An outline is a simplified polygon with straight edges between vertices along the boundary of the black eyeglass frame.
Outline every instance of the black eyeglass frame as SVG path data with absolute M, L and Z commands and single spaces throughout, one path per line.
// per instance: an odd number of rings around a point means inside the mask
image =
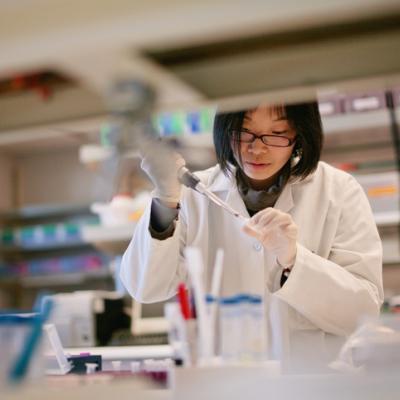
M 250 131 L 241 129 L 243 130 L 234 130 L 232 131 L 234 140 L 241 143 L 252 144 L 255 140 L 260 139 L 264 145 L 268 146 L 277 147 L 289 147 L 294 143 L 296 142 L 296 137 L 292 139 L 288 137 L 279 135 L 272 135 L 268 134 L 260 135 L 259 136 Z M 286 139 L 289 143 L 286 145 L 279 145 L 267 143 L 262 139 L 265 137 L 272 137 L 276 138 L 277 137 Z M 242 132 L 249 134 L 253 136 L 253 139 L 249 141 L 245 141 L 240 139 L 240 136 Z

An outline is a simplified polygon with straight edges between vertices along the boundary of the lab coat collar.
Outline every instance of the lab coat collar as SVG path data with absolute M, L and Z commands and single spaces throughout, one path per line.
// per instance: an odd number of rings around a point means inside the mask
M 281 194 L 279 196 L 275 205 L 275 208 L 280 210 L 284 212 L 289 212 L 293 207 L 294 206 L 293 195 L 292 190 L 293 192 L 293 184 L 297 182 L 292 180 L 290 178 L 289 180 L 284 187 Z
M 207 184 L 209 190 L 213 192 L 217 192 L 229 190 L 233 189 L 236 185 L 236 180 L 235 175 L 236 169 L 232 167 L 232 172 L 229 172 L 227 176 L 223 173 L 218 163 L 218 165 L 214 167 L 209 177 Z

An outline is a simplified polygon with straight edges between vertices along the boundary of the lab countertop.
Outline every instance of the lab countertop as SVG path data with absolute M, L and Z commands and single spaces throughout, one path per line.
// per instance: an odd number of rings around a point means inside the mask
M 23 399 L 38 400 L 50 400 L 56 398 L 60 400 L 83 400 L 92 399 L 101 400 L 138 398 L 142 399 L 169 400 L 201 400 L 207 398 L 215 399 L 240 400 L 244 398 L 265 398 L 277 400 L 335 400 L 339 399 L 354 400 L 397 399 L 399 394 L 398 375 L 395 370 L 391 373 L 374 375 L 317 375 L 283 376 L 269 376 L 258 369 L 242 369 L 224 368 L 212 371 L 203 368 L 185 369 L 174 369 L 171 385 L 168 389 L 153 389 L 143 386 L 140 381 L 131 380 L 113 380 L 95 381 L 91 378 L 86 382 L 83 377 L 76 383 L 64 384 L 59 378 L 51 384 L 29 386 L 24 385 L 18 389 L 14 388 L 1 392 L 1 400 L 19 400 Z

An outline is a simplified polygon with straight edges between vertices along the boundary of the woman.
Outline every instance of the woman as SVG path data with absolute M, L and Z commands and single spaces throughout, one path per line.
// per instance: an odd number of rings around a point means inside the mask
M 134 237 L 123 258 L 122 279 L 128 290 L 138 301 L 149 302 L 165 300 L 175 294 L 178 282 L 187 278 L 183 257 L 184 246 L 194 246 L 200 248 L 207 267 L 205 278 L 206 288 L 210 288 L 211 271 L 217 248 L 223 248 L 225 253 L 222 295 L 248 292 L 263 295 L 269 309 L 269 316 L 277 315 L 283 321 L 287 354 L 293 365 L 300 363 L 302 367 L 318 365 L 327 363 L 334 358 L 344 338 L 354 330 L 360 318 L 365 315 L 378 315 L 383 298 L 382 281 L 382 255 L 381 244 L 368 201 L 362 189 L 352 176 L 319 161 L 322 141 L 322 128 L 317 103 L 305 103 L 278 107 L 262 106 L 252 110 L 217 115 L 214 124 L 214 142 L 219 165 L 197 174 L 207 187 L 241 214 L 252 217 L 246 225 L 192 190 L 181 187 L 176 177 L 177 171 L 184 162 L 177 156 L 171 159 L 172 168 L 167 168 L 155 152 L 147 151 L 141 164 L 155 185 L 154 199 L 137 227 Z M 283 340 L 272 332 L 270 337 Z

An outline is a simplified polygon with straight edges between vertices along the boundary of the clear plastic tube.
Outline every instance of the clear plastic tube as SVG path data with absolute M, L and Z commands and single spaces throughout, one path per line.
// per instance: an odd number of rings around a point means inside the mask
M 201 182 L 199 178 L 191 172 L 185 167 L 181 167 L 178 173 L 178 177 L 181 183 L 188 187 L 193 189 L 204 195 L 217 205 L 221 207 L 234 216 L 241 219 L 245 222 L 249 219 L 245 217 L 240 214 L 225 202 L 222 200 L 212 192 L 207 189 L 205 185 Z

